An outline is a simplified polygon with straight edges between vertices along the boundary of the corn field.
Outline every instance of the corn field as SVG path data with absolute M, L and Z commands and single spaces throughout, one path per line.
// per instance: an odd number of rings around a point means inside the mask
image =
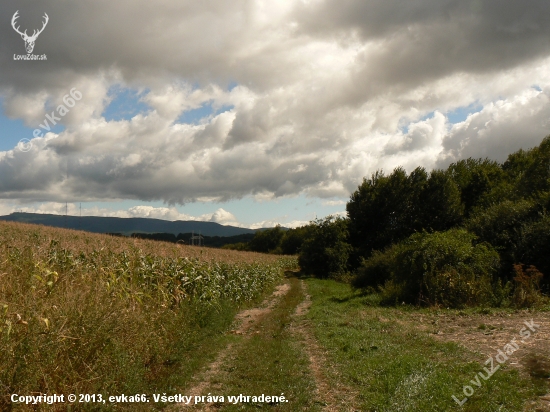
M 226 332 L 238 308 L 260 298 L 280 280 L 285 270 L 295 269 L 297 264 L 295 257 L 277 257 L 239 252 L 218 251 L 126 239 L 26 225 L 1 222 L 0 227 L 0 410 L 14 409 L 9 397 L 13 393 L 25 394 L 38 393 L 145 393 L 179 386 L 200 366 L 189 359 L 193 354 L 208 350 L 208 342 Z M 48 410 L 67 410 L 50 406 Z

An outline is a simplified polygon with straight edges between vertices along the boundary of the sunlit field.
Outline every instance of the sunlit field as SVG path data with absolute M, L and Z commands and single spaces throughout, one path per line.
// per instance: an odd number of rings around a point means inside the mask
M 239 308 L 259 299 L 279 281 L 284 271 L 296 267 L 296 258 L 185 246 L 144 240 L 128 239 L 38 226 L 0 222 L 0 385 L 0 393 L 140 393 L 163 392 L 181 386 L 217 347 Z M 14 407 L 8 397 L 1 397 L 0 404 L 2 410 Z M 140 409 L 133 404 L 132 410 Z

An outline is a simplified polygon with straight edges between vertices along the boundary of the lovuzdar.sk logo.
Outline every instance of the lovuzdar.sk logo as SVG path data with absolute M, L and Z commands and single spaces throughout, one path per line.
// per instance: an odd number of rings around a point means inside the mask
M 36 55 L 32 53 L 34 49 L 36 40 L 43 31 L 48 23 L 49 17 L 45 12 L 43 17 L 44 19 L 42 28 L 39 30 L 33 30 L 33 33 L 30 37 L 27 33 L 27 29 L 23 32 L 20 31 L 20 26 L 17 25 L 17 20 L 19 17 L 19 11 L 16 11 L 13 16 L 11 22 L 13 29 L 21 36 L 25 43 L 25 47 L 28 55 L 18 55 L 14 54 L 14 60 L 47 60 L 46 54 L 40 55 Z

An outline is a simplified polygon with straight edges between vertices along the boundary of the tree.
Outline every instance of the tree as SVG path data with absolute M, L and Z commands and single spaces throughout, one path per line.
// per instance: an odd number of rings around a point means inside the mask
M 280 243 L 280 247 L 282 254 L 289 255 L 293 255 L 298 254 L 304 242 L 309 236 L 311 226 L 308 225 L 286 231 Z
M 541 193 L 550 191 L 550 135 L 543 140 L 539 146 L 529 151 L 527 155 L 531 158 L 526 161 L 528 165 L 518 182 L 518 191 L 527 197 L 538 197 Z
M 429 232 L 434 231 L 444 231 L 456 226 L 462 222 L 464 208 L 461 199 L 461 194 L 455 182 L 443 171 L 436 170 L 431 172 L 430 176 L 421 193 L 418 208 L 420 212 L 419 224 L 415 226 L 416 231 L 425 230 Z
M 340 217 L 330 216 L 324 219 L 319 219 L 309 226 L 309 237 L 302 245 L 299 258 L 299 263 L 303 271 L 307 274 L 322 278 L 334 278 L 347 273 L 348 260 L 351 248 L 348 242 L 348 220 Z
M 275 228 L 258 231 L 256 232 L 254 237 L 249 243 L 249 250 L 257 252 L 266 253 L 274 253 L 278 252 L 279 245 L 284 235 L 283 228 L 282 230 L 279 224 Z
M 521 254 L 518 250 L 518 245 L 524 237 L 526 227 L 540 219 L 540 208 L 534 201 L 528 200 L 519 200 L 517 201 L 507 200 L 486 208 L 477 208 L 472 211 L 470 218 L 465 221 L 466 228 L 477 235 L 481 241 L 488 242 L 500 251 L 501 259 L 501 264 L 502 270 L 501 277 L 511 279 L 512 273 L 512 265 L 520 261 L 527 263 L 527 261 L 522 260 Z
M 364 179 L 357 191 L 352 194 L 347 206 L 347 210 L 350 221 L 350 239 L 357 252 L 354 261 L 358 261 L 360 257 L 368 257 L 376 250 L 382 250 L 392 244 L 401 241 L 415 232 L 428 231 L 447 230 L 461 223 L 464 209 L 461 202 L 461 194 L 457 185 L 446 172 L 437 170 L 427 174 L 424 168 L 419 167 L 407 175 L 403 168 L 396 168 L 388 177 L 381 172 L 377 172 L 368 180 Z
M 486 199 L 492 190 L 498 186 L 504 179 L 505 175 L 499 163 L 488 159 L 475 159 L 469 158 L 452 164 L 447 168 L 447 173 L 459 188 L 461 195 L 461 200 L 464 206 L 464 213 L 467 217 L 474 207 L 480 205 L 486 205 Z
M 396 168 L 389 177 L 379 170 L 368 179 L 364 179 L 363 182 L 351 196 L 346 208 L 350 222 L 350 236 L 351 244 L 356 248 L 360 256 L 369 256 L 373 250 L 380 250 L 391 244 L 404 238 L 414 231 L 411 225 L 412 216 L 416 207 L 414 199 L 411 195 L 411 180 L 416 187 L 422 187 L 426 179 L 426 175 L 421 168 L 416 170 L 410 180 L 403 168 Z

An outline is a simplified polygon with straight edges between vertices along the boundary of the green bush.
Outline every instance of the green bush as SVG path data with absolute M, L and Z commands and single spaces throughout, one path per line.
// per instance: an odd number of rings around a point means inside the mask
M 373 279 L 385 280 L 385 284 L 381 287 L 384 303 L 404 302 L 431 305 L 442 305 L 446 307 L 459 307 L 480 304 L 489 304 L 495 302 L 492 287 L 492 278 L 499 265 L 499 255 L 488 243 L 474 244 L 477 237 L 463 229 L 453 229 L 446 232 L 418 233 L 365 261 L 355 281 L 356 286 L 362 281 L 367 284 Z
M 391 247 L 386 252 L 374 251 L 370 259 L 361 259 L 361 265 L 355 270 L 355 275 L 352 281 L 352 285 L 357 288 L 363 288 L 374 287 L 382 285 L 389 280 L 391 272 L 391 268 L 398 247 Z
M 340 217 L 335 217 L 330 216 L 316 221 L 311 225 L 308 239 L 303 243 L 299 257 L 299 263 L 302 270 L 307 274 L 322 278 L 336 278 L 345 275 L 348 271 L 347 266 L 351 247 L 348 243 L 348 221 Z

